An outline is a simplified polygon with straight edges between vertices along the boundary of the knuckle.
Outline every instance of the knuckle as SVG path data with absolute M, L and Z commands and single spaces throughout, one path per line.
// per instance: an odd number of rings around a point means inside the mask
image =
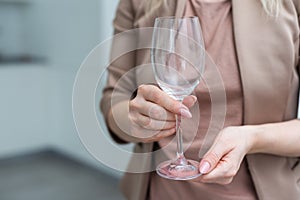
M 145 140 L 144 144 L 145 143 L 151 143 L 159 141 L 159 140 L 156 139 L 156 138 L 153 138 Z
M 160 133 L 154 137 L 155 139 L 155 141 L 159 141 L 167 136 L 165 136 L 165 133 L 164 133 Z
M 180 103 L 175 100 L 172 99 L 169 103 L 170 107 L 174 109 L 175 110 L 179 110 L 181 106 Z
M 150 108 L 149 112 L 149 116 L 155 118 L 159 117 L 160 115 L 160 111 L 153 106 L 153 107 Z
M 129 110 L 132 111 L 139 110 L 140 108 L 140 104 L 135 98 L 133 101 L 132 99 L 129 103 Z
M 154 102 L 160 102 L 161 100 L 161 93 L 156 91 L 152 91 L 151 93 L 152 99 Z
M 229 178 L 231 178 L 235 176 L 237 172 L 237 169 L 236 171 L 233 165 L 231 165 L 227 167 L 224 169 L 224 177 Z
M 173 122 L 165 122 L 167 121 L 163 122 L 162 127 L 162 128 L 167 129 L 171 129 L 171 128 L 175 127 L 175 123 Z M 170 130 L 170 131 L 171 131 L 172 130 Z
M 227 168 L 223 170 L 223 175 L 225 178 L 229 178 L 231 174 L 230 170 Z
M 155 142 L 160 140 L 160 137 L 156 134 L 158 133 L 152 133 L 152 136 L 149 136 L 145 138 L 143 138 L 144 143 L 148 143 Z
M 140 122 L 140 118 L 138 117 L 138 113 L 136 112 L 131 112 L 128 114 L 128 118 L 131 123 L 132 124 L 137 126 L 141 124 Z
M 234 177 L 235 176 L 235 172 L 231 170 L 229 172 L 228 170 L 225 174 L 225 177 L 228 178 Z
M 218 163 L 221 158 L 221 156 L 220 156 L 215 152 L 211 152 L 209 156 L 210 161 L 214 164 Z
M 223 148 L 227 149 L 231 147 L 232 145 L 232 139 L 230 138 L 230 134 L 226 134 L 229 132 L 224 132 L 222 131 L 219 136 L 218 139 L 218 143 L 223 146 Z
M 167 137 L 174 134 L 176 132 L 172 129 L 170 129 L 165 131 L 164 132 L 163 137 Z
M 154 137 L 156 141 L 158 141 L 171 135 L 174 133 L 172 130 L 164 130 L 166 131 L 161 131 L 156 135 Z
M 220 138 L 223 142 L 227 142 L 228 144 L 228 142 L 232 137 L 233 133 L 236 132 L 236 128 L 234 127 L 227 127 L 223 129 L 220 133 Z
M 227 185 L 231 183 L 232 183 L 233 179 L 234 178 L 229 178 L 225 180 L 220 184 L 225 185 Z
M 137 123 L 137 119 L 134 115 L 133 113 L 129 113 L 128 118 L 129 119 L 131 123 L 136 124 Z
M 143 84 L 139 86 L 138 89 L 138 94 L 146 94 L 144 93 L 148 92 L 148 86 L 144 84 Z
M 163 110 L 153 106 L 154 107 L 150 108 L 149 112 L 149 116 L 156 119 L 162 119 L 166 118 L 166 112 L 163 111 Z
M 169 131 L 169 135 L 171 135 L 175 134 L 175 129 L 170 129 Z
M 140 117 L 139 120 L 140 118 L 140 122 L 141 126 L 148 128 L 150 128 L 152 123 L 152 122 L 151 118 L 147 117 Z

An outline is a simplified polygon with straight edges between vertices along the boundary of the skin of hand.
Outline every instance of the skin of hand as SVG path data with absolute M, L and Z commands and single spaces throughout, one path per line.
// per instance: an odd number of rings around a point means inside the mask
M 197 100 L 196 96 L 190 95 L 185 98 L 182 103 L 174 99 L 164 92 L 161 89 L 154 85 L 142 85 L 138 88 L 136 97 L 129 102 L 129 119 L 131 122 L 131 135 L 137 138 L 139 138 L 140 142 L 145 143 L 155 142 L 174 134 L 176 128 L 175 115 L 177 114 L 184 118 L 191 118 L 192 114 L 190 113 L 189 108 L 193 106 Z
M 199 166 L 199 170 L 203 175 L 194 181 L 199 181 L 205 183 L 210 183 L 227 184 L 231 183 L 238 171 L 241 163 L 246 154 L 261 153 L 271 154 L 280 156 L 291 157 L 298 157 L 300 160 L 300 136 L 299 132 L 300 128 L 300 119 L 296 119 L 288 121 L 257 125 L 249 125 L 232 127 L 228 127 L 222 130 L 216 138 L 213 144 L 201 161 Z
M 219 133 L 210 149 L 204 156 L 200 163 L 199 170 L 203 175 L 194 181 L 199 181 L 205 183 L 215 183 L 219 184 L 224 185 L 231 183 L 234 177 L 237 173 L 240 167 L 240 165 L 244 157 L 250 150 L 252 146 L 252 142 L 251 131 L 245 127 L 239 126 L 241 127 L 228 127 L 224 129 Z

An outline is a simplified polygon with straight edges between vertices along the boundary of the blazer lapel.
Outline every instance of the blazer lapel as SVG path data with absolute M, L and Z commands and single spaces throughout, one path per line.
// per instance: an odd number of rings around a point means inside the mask
M 244 122 L 247 124 L 254 124 L 268 122 L 274 122 L 281 121 L 283 117 L 283 112 L 285 109 L 289 88 L 289 81 L 291 70 L 286 66 L 293 66 L 294 55 L 293 47 L 291 45 L 283 43 L 283 41 L 291 41 L 292 34 L 289 26 L 284 24 L 293 23 L 285 20 L 294 20 L 289 18 L 283 10 L 282 15 L 277 19 L 267 16 L 264 11 L 259 0 L 232 0 L 233 18 L 234 29 L 236 48 L 244 94 Z
M 185 0 L 177 0 L 176 10 L 175 15 L 177 17 L 182 17 L 184 15 L 184 11 L 186 2 Z M 175 1 L 173 0 L 168 0 L 173 2 Z
M 152 12 L 147 14 L 144 12 L 139 13 L 143 16 L 138 16 L 138 20 L 135 23 L 135 27 L 153 27 L 154 23 L 156 17 L 169 16 L 171 16 L 182 17 L 184 12 L 185 4 L 185 0 L 167 0 L 164 4 L 156 9 L 152 10 Z
M 292 12 L 294 9 L 289 1 L 284 1 L 280 16 L 276 19 L 265 15 L 259 0 L 232 0 L 233 18 L 234 30 L 236 47 L 244 95 L 244 124 L 257 124 L 282 121 L 284 118 L 284 114 L 288 101 L 292 77 L 296 63 L 297 55 L 295 42 L 299 33 L 297 21 L 295 18 L 296 14 Z M 277 182 L 284 173 L 283 181 L 291 173 L 285 172 L 281 169 L 286 169 L 286 158 L 280 159 L 276 156 L 261 154 L 257 155 L 247 155 L 248 166 L 252 176 L 259 199 L 270 199 L 278 198 L 282 199 L 279 194 L 272 186 L 272 182 Z M 285 186 L 285 190 L 288 191 L 295 197 L 295 190 L 289 189 L 294 187 L 292 181 L 290 186 Z M 274 175 L 275 170 L 277 172 L 281 171 L 282 173 Z M 291 181 L 294 178 L 290 177 Z

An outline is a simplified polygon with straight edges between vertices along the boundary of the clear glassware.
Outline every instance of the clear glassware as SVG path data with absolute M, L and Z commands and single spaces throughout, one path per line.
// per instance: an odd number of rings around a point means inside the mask
M 191 94 L 200 81 L 201 76 L 204 70 L 205 60 L 205 51 L 201 28 L 198 17 L 188 17 L 184 18 L 168 17 L 160 17 L 155 20 L 154 29 L 152 39 L 151 60 L 156 80 L 161 89 L 176 100 L 181 101 L 187 96 Z M 177 157 L 173 160 L 165 161 L 158 165 L 156 170 L 159 175 L 165 178 L 176 180 L 187 180 L 195 178 L 201 175 L 198 168 L 200 162 L 187 159 L 184 156 L 182 141 L 181 116 L 176 114 Z

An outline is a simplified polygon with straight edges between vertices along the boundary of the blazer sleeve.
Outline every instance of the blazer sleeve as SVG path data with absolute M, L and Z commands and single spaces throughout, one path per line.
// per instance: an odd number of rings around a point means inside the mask
M 116 104 L 122 101 L 129 99 L 132 93 L 136 88 L 136 83 L 134 73 L 132 73 L 134 69 L 135 63 L 135 51 L 129 51 L 125 54 L 121 55 L 117 55 L 121 52 L 126 51 L 126 48 L 131 49 L 135 39 L 132 35 L 128 34 L 123 34 L 124 32 L 134 28 L 135 10 L 133 6 L 132 0 L 120 0 L 117 9 L 114 21 L 113 20 L 114 32 L 114 38 L 112 44 L 111 50 L 110 63 L 107 69 L 108 73 L 107 81 L 106 85 L 103 90 L 102 97 L 100 104 L 100 106 L 107 125 L 108 115 L 112 107 Z M 108 126 L 108 128 L 110 133 L 112 137 L 116 142 L 121 143 L 126 143 L 123 141 L 114 134 Z M 122 84 L 120 84 L 120 80 L 122 80 Z M 127 72 L 131 71 L 131 73 L 127 73 Z

